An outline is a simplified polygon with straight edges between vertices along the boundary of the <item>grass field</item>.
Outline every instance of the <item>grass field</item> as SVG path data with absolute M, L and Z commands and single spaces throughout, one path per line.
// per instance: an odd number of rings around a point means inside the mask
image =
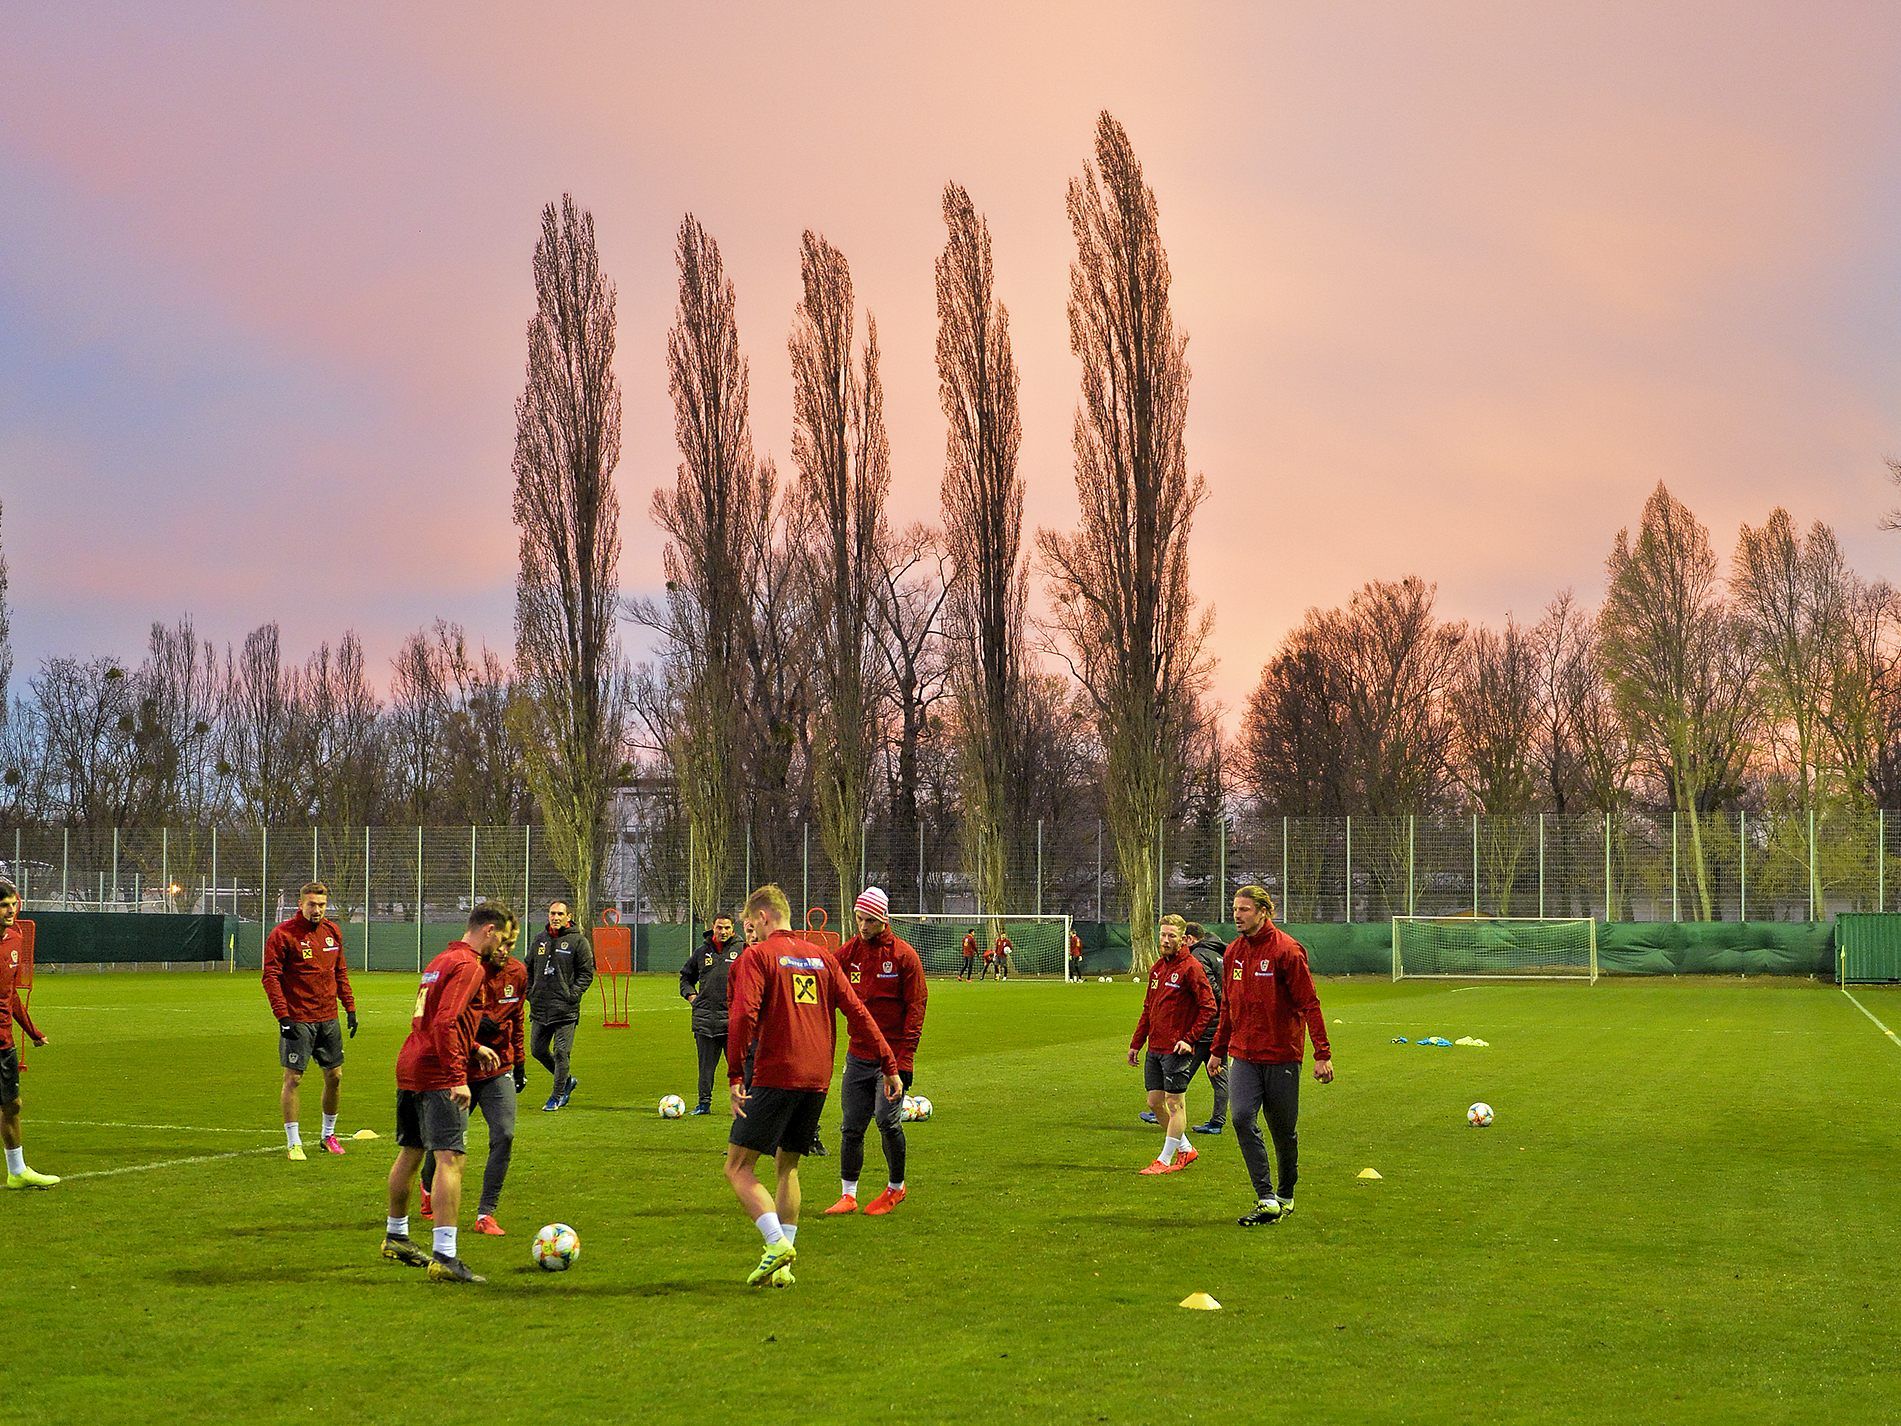
M 542 1115 L 546 1075 L 531 1077 L 497 1241 L 463 1233 L 463 1255 L 492 1282 L 480 1290 L 435 1286 L 376 1257 L 393 1117 L 392 1065 L 415 989 L 412 976 L 358 976 L 364 1031 L 349 1047 L 342 1123 L 384 1133 L 338 1158 L 285 1163 L 277 1126 L 275 1032 L 254 976 L 42 976 L 33 1009 L 54 1043 L 30 1054 L 25 1084 L 29 1162 L 67 1180 L 51 1192 L 0 1194 L 6 1326 L 0 1419 L 28 1421 L 328 1421 L 702 1419 L 744 1413 L 798 1421 L 1480 1421 L 1868 1421 L 1901 1417 L 1895 1306 L 1901 1271 L 1895 1132 L 1901 1050 L 1832 987 L 1706 980 L 1507 985 L 1323 982 L 1340 1080 L 1303 1086 L 1300 1213 L 1275 1229 L 1237 1229 L 1250 1198 L 1232 1135 L 1199 1142 L 1204 1159 L 1178 1176 L 1139 1178 L 1161 1135 L 1138 1121 L 1140 1080 L 1121 1060 L 1140 1003 L 1135 985 L 934 982 L 918 1082 L 938 1117 L 911 1129 L 911 1200 L 886 1220 L 820 1218 L 837 1191 L 836 1157 L 808 1161 L 797 1287 L 780 1293 L 740 1285 L 760 1246 L 720 1176 L 724 1117 L 660 1121 L 657 1098 L 694 1092 L 687 1015 L 668 976 L 637 983 L 631 1032 L 583 1025 L 572 1108 Z M 533 1229 L 556 1218 L 579 1228 L 585 1252 L 569 1275 L 540 1274 L 528 1259 Z M 1389 1042 L 1431 1033 L 1485 1037 L 1491 1049 L 1424 1049 Z M 1901 1030 L 1901 991 L 1862 990 L 1863 1004 Z M 1478 1098 L 1496 1106 L 1495 1128 L 1468 1129 L 1463 1110 Z M 1224 1304 L 1209 1314 L 1175 1306 L 1198 1289 Z M 315 1077 L 305 1085 L 305 1138 L 316 1139 Z M 874 1134 L 865 1180 L 882 1182 Z

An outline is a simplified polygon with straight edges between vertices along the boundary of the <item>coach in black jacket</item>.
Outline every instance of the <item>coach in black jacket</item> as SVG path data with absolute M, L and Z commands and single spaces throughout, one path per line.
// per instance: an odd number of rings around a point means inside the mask
M 1187 927 L 1192 953 L 1207 973 L 1219 1007 L 1224 997 L 1223 972 L 1224 942 L 1206 933 L 1201 924 L 1190 922 Z M 1219 1076 L 1210 1069 L 1208 1077 L 1214 1093 L 1213 1113 L 1207 1121 L 1194 1127 L 1195 1132 L 1206 1134 L 1219 1134 L 1225 1126 L 1229 1098 L 1225 1069 Z M 1214 1038 L 1214 1025 L 1196 1047 L 1196 1069 L 1201 1068 L 1208 1060 Z
M 578 1082 L 568 1067 L 583 998 L 595 976 L 595 961 L 587 937 L 574 925 L 568 905 L 558 900 L 549 906 L 547 928 L 535 939 L 528 958 L 527 997 L 532 1020 L 531 1054 L 553 1075 L 553 1087 L 543 1109 L 550 1112 L 566 1107 Z
M 704 935 L 702 945 L 691 953 L 680 971 L 680 993 L 691 1006 L 691 1025 L 698 1052 L 698 1101 L 690 1114 L 709 1114 L 714 1073 L 725 1050 L 728 1028 L 727 977 L 742 948 L 734 933 L 733 919 L 720 915 Z

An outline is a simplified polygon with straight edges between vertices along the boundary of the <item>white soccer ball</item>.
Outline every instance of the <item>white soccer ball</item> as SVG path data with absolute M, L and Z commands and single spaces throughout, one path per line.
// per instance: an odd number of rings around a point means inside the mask
M 931 1100 L 927 1097 L 919 1095 L 914 1098 L 913 1103 L 915 1107 L 915 1118 L 921 1121 L 930 1119 L 934 1112 Z
M 909 1095 L 905 1095 L 902 1102 L 902 1119 L 907 1122 L 914 1121 L 920 1117 L 918 1113 L 917 1100 Z
M 565 1271 L 573 1265 L 580 1253 L 580 1245 L 577 1232 L 567 1224 L 555 1223 L 544 1226 L 537 1234 L 532 1245 L 533 1260 L 543 1271 L 556 1272 Z
M 667 1119 L 676 1119 L 682 1117 L 685 1113 L 685 1105 L 683 1099 L 679 1096 L 670 1094 L 665 1096 L 659 1101 L 658 1110 L 660 1117 Z
M 1468 1122 L 1472 1127 L 1481 1128 L 1490 1126 L 1494 1121 L 1494 1112 L 1491 1106 L 1481 1101 L 1470 1106 L 1467 1115 Z

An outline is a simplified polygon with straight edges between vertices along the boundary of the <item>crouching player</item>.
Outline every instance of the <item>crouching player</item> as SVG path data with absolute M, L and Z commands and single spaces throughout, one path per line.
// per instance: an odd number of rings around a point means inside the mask
M 468 1081 L 471 1063 L 480 1074 L 494 1074 L 501 1062 L 494 1050 L 476 1042 L 485 972 L 505 965 L 513 946 L 518 925 L 508 908 L 491 903 L 478 906 L 469 917 L 465 936 L 432 960 L 422 976 L 409 1034 L 397 1058 L 396 1134 L 399 1151 L 388 1178 L 388 1215 L 381 1256 L 408 1266 L 426 1266 L 430 1281 L 483 1283 L 457 1256 L 457 1223 L 471 1093 Z M 436 1219 L 432 1253 L 424 1253 L 408 1236 L 408 1199 L 426 1151 L 437 1155 L 433 1207 Z
M 844 1013 L 854 1038 L 868 1046 L 879 1063 L 884 1097 L 898 1101 L 903 1091 L 897 1060 L 874 1019 L 852 989 L 838 960 L 828 951 L 796 937 L 788 928 L 790 906 L 781 888 L 769 884 L 752 892 L 744 911 L 749 934 L 760 937 L 743 951 L 730 973 L 727 1059 L 733 1120 L 724 1174 L 736 1197 L 763 1237 L 766 1250 L 747 1279 L 748 1286 L 791 1286 L 801 1198 L 797 1166 L 815 1135 L 828 1092 L 835 1054 L 836 1014 Z M 777 1172 L 776 1193 L 769 1193 L 757 1177 L 756 1162 L 763 1153 L 773 1153 Z M 742 1078 L 751 1053 L 751 1080 Z
M 526 967 L 511 954 L 500 968 L 489 969 L 476 1004 L 480 1012 L 475 1042 L 493 1051 L 500 1063 L 493 1071 L 486 1071 L 471 1061 L 469 1080 L 472 1108 L 481 1110 L 489 1141 L 475 1231 L 487 1236 L 506 1236 L 495 1216 L 509 1166 L 515 1134 L 518 1096 L 525 1090 L 527 1061 L 524 1018 Z M 435 1154 L 426 1152 L 422 1167 L 421 1215 L 433 1219 L 432 1192 L 436 1169 Z
M 1138 1172 L 1148 1176 L 1182 1171 L 1200 1156 L 1186 1141 L 1185 1094 L 1196 1068 L 1195 1044 L 1217 1015 L 1215 1001 L 1204 970 L 1188 949 L 1183 918 L 1171 914 L 1160 921 L 1161 955 L 1151 968 L 1144 1005 L 1127 1054 L 1130 1067 L 1142 1060 L 1150 1110 L 1165 1122 L 1166 1141 L 1158 1158 Z

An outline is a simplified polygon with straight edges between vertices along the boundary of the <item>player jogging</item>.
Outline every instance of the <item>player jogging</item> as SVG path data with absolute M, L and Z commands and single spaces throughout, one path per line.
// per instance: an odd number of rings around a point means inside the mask
M 1226 946 L 1196 922 L 1187 922 L 1186 933 L 1190 950 L 1208 975 L 1218 1010 L 1223 998 L 1223 960 Z M 1192 1127 L 1197 1134 L 1220 1134 L 1225 1128 L 1229 1107 L 1227 1074 L 1208 1067 L 1207 1077 L 1213 1091 L 1214 1107 L 1208 1121 Z M 1211 1053 L 1216 1024 L 1212 1022 L 1196 1046 L 1196 1069 L 1206 1066 Z
M 327 916 L 327 885 L 313 880 L 300 888 L 298 913 L 274 928 L 265 942 L 261 980 L 280 1033 L 279 1050 L 283 1074 L 280 1097 L 289 1160 L 305 1161 L 299 1124 L 301 1079 L 312 1062 L 323 1072 L 321 1148 L 334 1156 L 346 1153 L 336 1136 L 344 1042 L 337 1016 L 338 1001 L 344 1006 L 349 1036 L 357 1034 L 358 1022 L 340 928 Z
M 493 1075 L 501 1063 L 497 1052 L 477 1042 L 485 972 L 504 966 L 518 934 L 514 916 L 506 907 L 487 902 L 470 913 L 464 940 L 455 941 L 429 963 L 421 979 L 409 1032 L 397 1059 L 396 1136 L 399 1152 L 388 1177 L 388 1214 L 381 1256 L 408 1266 L 426 1266 L 430 1281 L 483 1283 L 457 1255 L 457 1225 L 471 1094 L 468 1079 L 471 1063 L 479 1074 Z M 433 1253 L 424 1253 L 408 1236 L 408 1200 L 426 1151 L 436 1154 Z
M 1188 949 L 1183 918 L 1172 915 L 1163 917 L 1160 924 L 1161 955 L 1151 968 L 1143 1008 L 1128 1051 L 1129 1066 L 1142 1062 L 1150 1109 L 1164 1121 L 1166 1137 L 1161 1154 L 1140 1172 L 1145 1176 L 1182 1171 L 1200 1156 L 1186 1141 L 1185 1093 L 1195 1069 L 1194 1045 L 1216 1016 L 1215 1000 L 1202 967 Z
M 855 903 L 857 934 L 840 949 L 839 960 L 849 983 L 868 1010 L 896 1060 L 903 1089 L 908 1092 L 913 1082 L 914 1057 L 921 1038 L 927 1000 L 924 969 L 916 950 L 890 930 L 888 895 L 874 886 L 863 891 Z M 885 1216 L 906 1198 L 907 1147 L 901 1101 L 879 1095 L 882 1061 L 875 1044 L 854 1025 L 850 1032 L 842 1087 L 841 1198 L 825 1212 L 828 1216 L 856 1213 L 866 1131 L 875 1116 L 888 1169 L 886 1188 L 863 1208 L 868 1216 Z
M 786 930 L 790 906 L 781 888 L 770 884 L 754 891 L 744 907 L 749 931 L 762 937 L 742 952 L 730 975 L 727 1061 L 734 1119 L 723 1173 L 765 1242 L 764 1253 L 747 1279 L 748 1285 L 791 1286 L 801 1197 L 798 1162 L 814 1135 L 828 1091 L 835 1050 L 836 1013 L 844 1013 L 853 1035 L 864 1037 L 881 1065 L 884 1096 L 895 1101 L 903 1092 L 896 1060 L 871 1014 L 854 993 L 836 957 Z M 777 1172 L 776 1194 L 769 1194 L 756 1175 L 756 1163 L 761 1153 L 773 1153 Z M 753 1055 L 750 1084 L 741 1079 L 749 1051 Z
M 16 1022 L 37 1048 L 50 1043 L 34 1024 L 17 989 L 24 948 L 24 935 L 15 924 L 20 910 L 19 892 L 11 882 L 0 878 L 0 1145 L 4 1146 L 6 1169 L 5 1187 L 10 1190 L 44 1189 L 60 1183 L 59 1177 L 37 1172 L 25 1164 L 21 1123 L 20 1063 L 12 1032 Z
M 495 1216 L 511 1158 L 516 1126 L 517 1100 L 526 1087 L 526 1057 L 524 1020 L 526 969 L 521 961 L 510 955 L 500 967 L 488 968 L 475 1004 L 481 1015 L 477 1023 L 476 1044 L 492 1050 L 500 1062 L 493 1070 L 485 1070 L 471 1057 L 469 1084 L 472 1109 L 480 1109 L 490 1139 L 474 1231 L 487 1236 L 506 1236 Z M 426 1152 L 422 1166 L 421 1216 L 433 1219 L 432 1192 L 436 1169 L 435 1155 Z
M 553 1075 L 550 1094 L 541 1109 L 550 1112 L 566 1107 L 579 1081 L 570 1073 L 570 1058 L 583 998 L 595 976 L 595 960 L 587 937 L 574 925 L 569 906 L 561 900 L 549 904 L 546 929 L 535 939 L 527 964 L 529 988 L 528 1000 L 533 1022 L 532 1055 Z
M 1332 1082 L 1334 1071 L 1323 1017 L 1303 947 L 1273 924 L 1274 904 L 1264 887 L 1249 885 L 1236 892 L 1232 906 L 1240 934 L 1224 954 L 1224 998 L 1209 1064 L 1211 1070 L 1227 1069 L 1233 1124 L 1257 1200 L 1255 1211 L 1237 1220 L 1242 1227 L 1277 1223 L 1292 1212 L 1297 1172 L 1297 1125 L 1299 1080 L 1306 1033 L 1312 1036 L 1315 1058 L 1312 1075 L 1321 1083 Z M 1264 1110 L 1280 1176 L 1278 1193 L 1256 1114 Z
M 698 1095 L 696 1105 L 687 1112 L 692 1115 L 709 1115 L 714 1073 L 725 1050 L 728 1025 L 728 978 L 742 948 L 735 935 L 732 917 L 721 915 L 715 919 L 703 939 L 702 945 L 689 955 L 679 975 L 680 993 L 690 1006 L 692 1031 L 696 1044 L 698 1064 Z
M 966 931 L 962 943 L 960 971 L 957 978 L 964 981 L 971 981 L 978 948 L 978 944 L 974 929 Z

